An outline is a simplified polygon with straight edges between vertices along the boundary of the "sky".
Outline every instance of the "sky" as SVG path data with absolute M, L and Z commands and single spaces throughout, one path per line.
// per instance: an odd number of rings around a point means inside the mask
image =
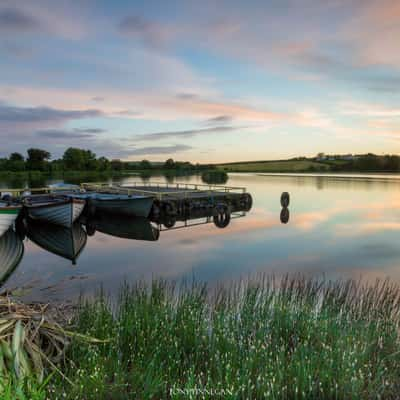
M 234 0 L 137 1 L 131 0 L 98 1 L 0 0 L 0 158 L 14 151 L 25 152 L 28 147 L 39 147 L 50 151 L 53 158 L 59 158 L 69 146 L 92 149 L 98 156 L 128 160 L 164 160 L 168 158 L 205 163 L 247 160 L 282 159 L 297 156 L 313 156 L 319 153 L 400 153 L 400 0 L 271 0 L 238 1 Z

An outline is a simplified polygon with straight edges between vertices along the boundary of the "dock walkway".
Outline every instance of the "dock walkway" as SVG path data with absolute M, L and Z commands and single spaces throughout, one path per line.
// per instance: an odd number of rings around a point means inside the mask
M 152 181 L 147 183 L 139 182 L 134 182 L 127 185 L 118 185 L 106 183 L 82 183 L 82 188 L 89 191 L 97 191 L 111 193 L 134 194 L 154 197 L 153 215 L 161 214 L 171 216 L 176 215 L 185 215 L 195 209 L 214 208 L 229 208 L 229 212 L 237 210 L 244 211 L 249 211 L 252 205 L 252 200 L 251 196 L 244 187 L 235 187 L 216 185 L 177 183 L 172 184 Z

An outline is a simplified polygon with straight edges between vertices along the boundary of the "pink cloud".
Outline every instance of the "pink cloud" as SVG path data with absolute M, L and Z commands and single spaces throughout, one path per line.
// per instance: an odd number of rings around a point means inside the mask
M 347 23 L 344 30 L 344 38 L 355 44 L 358 55 L 358 60 L 361 65 L 374 65 L 378 64 L 391 66 L 396 68 L 400 68 L 400 54 L 398 50 L 398 44 L 400 41 L 400 3 L 396 0 L 383 0 L 379 1 L 368 1 L 362 2 L 353 16 Z

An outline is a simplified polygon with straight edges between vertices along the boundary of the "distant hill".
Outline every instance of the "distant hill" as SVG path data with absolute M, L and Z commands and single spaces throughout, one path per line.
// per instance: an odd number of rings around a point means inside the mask
M 325 163 L 308 160 L 280 160 L 278 161 L 258 161 L 218 164 L 217 167 L 229 172 L 229 171 L 234 172 L 300 172 L 316 170 L 317 171 L 329 171 L 331 166 Z
M 396 155 L 376 155 L 372 154 L 356 155 L 325 155 L 321 154 L 319 157 L 309 158 L 302 157 L 286 160 L 247 161 L 217 164 L 215 166 L 227 172 L 284 172 L 364 172 L 400 172 L 400 157 Z

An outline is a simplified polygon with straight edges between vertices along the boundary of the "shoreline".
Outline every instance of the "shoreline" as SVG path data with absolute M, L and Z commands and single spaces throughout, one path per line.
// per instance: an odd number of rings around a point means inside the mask
M 387 172 L 379 173 L 357 173 L 351 172 L 331 173 L 319 173 L 311 172 L 309 173 L 305 172 L 301 173 L 297 172 L 274 173 L 254 172 L 253 174 L 260 176 L 283 177 L 298 177 L 317 178 L 321 177 L 325 178 L 342 179 L 368 180 L 377 180 L 396 181 L 400 181 L 400 173 L 385 173 Z M 242 173 L 240 172 L 234 172 L 237 173 Z

